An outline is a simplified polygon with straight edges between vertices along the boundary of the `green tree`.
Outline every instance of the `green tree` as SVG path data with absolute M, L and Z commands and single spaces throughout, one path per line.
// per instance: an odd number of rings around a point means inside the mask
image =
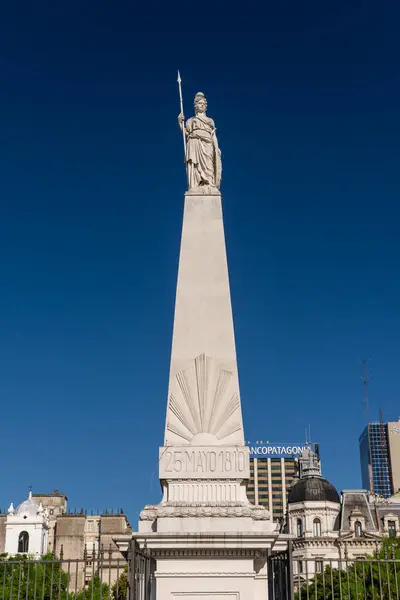
M 117 581 L 116 581 L 112 587 L 112 592 L 113 600 L 126 600 L 128 595 L 128 568 L 129 567 L 125 566 L 124 570 L 121 574 Z
M 380 548 L 379 557 L 385 559 L 386 557 L 389 559 L 395 559 L 400 560 L 400 538 L 386 538 L 382 543 Z
M 107 600 L 109 597 L 109 588 L 108 584 L 102 582 L 99 576 L 96 574 L 88 583 L 83 590 L 80 591 L 76 596 L 76 600 Z
M 67 574 L 63 572 L 59 562 L 54 560 L 51 554 L 43 557 L 41 561 L 34 561 L 29 555 L 8 556 L 4 555 L 0 557 L 0 588 L 2 595 L 2 600 L 13 600 L 18 598 L 28 600 L 34 600 L 38 598 L 42 600 L 52 600 L 54 599 L 67 600 L 68 579 Z
M 351 562 L 342 561 L 342 569 L 334 569 L 327 566 L 322 573 L 318 573 L 307 583 L 302 585 L 295 595 L 296 600 L 336 600 L 341 597 L 350 600 L 393 600 L 400 589 L 400 564 L 389 559 L 395 558 L 400 559 L 400 540 L 396 540 L 394 546 L 391 540 L 385 540 L 380 551 L 374 556 L 368 556 L 363 560 Z

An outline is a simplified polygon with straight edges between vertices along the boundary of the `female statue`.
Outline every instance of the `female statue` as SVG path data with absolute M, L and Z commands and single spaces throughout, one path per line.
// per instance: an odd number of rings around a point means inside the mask
M 185 159 L 187 171 L 188 183 L 188 190 L 192 190 L 199 187 L 204 189 L 198 191 L 202 193 L 206 192 L 204 186 L 219 189 L 221 181 L 221 173 L 222 169 L 221 160 L 221 153 L 218 144 L 215 125 L 213 119 L 206 116 L 207 105 L 207 101 L 203 93 L 200 92 L 196 94 L 194 101 L 195 116 L 188 119 L 185 126 L 182 112 L 178 117 L 179 126 L 186 136 L 186 155 Z

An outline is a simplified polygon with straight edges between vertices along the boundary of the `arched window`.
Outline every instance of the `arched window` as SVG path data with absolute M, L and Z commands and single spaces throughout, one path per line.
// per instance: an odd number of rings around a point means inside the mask
M 388 533 L 389 537 L 396 537 L 396 522 L 393 520 L 389 520 L 388 523 Z
M 355 533 L 356 537 L 362 537 L 362 525 L 360 521 L 356 521 L 354 526 L 355 528 Z
M 303 519 L 299 518 L 297 520 L 297 537 L 302 537 L 303 535 L 303 525 L 302 520 Z
M 315 518 L 313 522 L 313 533 L 314 537 L 320 537 L 321 535 L 321 523 L 320 519 L 316 518 Z
M 18 541 L 18 552 L 21 553 L 27 553 L 29 548 L 29 536 L 28 532 L 24 531 L 22 531 L 19 536 Z

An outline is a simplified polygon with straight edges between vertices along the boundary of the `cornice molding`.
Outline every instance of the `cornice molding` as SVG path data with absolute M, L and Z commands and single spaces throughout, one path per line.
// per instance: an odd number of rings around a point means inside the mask
M 161 572 L 157 571 L 155 574 L 156 579 L 167 578 L 184 577 L 191 578 L 216 578 L 225 577 L 232 578 L 230 577 L 250 578 L 254 579 L 255 577 L 254 573 L 244 572 L 206 572 L 189 572 L 183 571 L 165 572 Z
M 232 518 L 245 517 L 250 518 L 255 521 L 271 521 L 270 513 L 264 506 L 241 503 L 227 503 L 221 502 L 211 503 L 188 503 L 182 502 L 170 503 L 166 502 L 158 505 L 153 505 L 147 506 L 140 512 L 140 521 L 153 521 L 158 518 L 211 518 Z
M 238 548 L 234 549 L 215 549 L 211 548 L 207 549 L 184 548 L 182 549 L 151 549 L 151 556 L 154 558 L 186 558 L 190 557 L 225 558 L 238 558 L 267 559 L 267 550 Z

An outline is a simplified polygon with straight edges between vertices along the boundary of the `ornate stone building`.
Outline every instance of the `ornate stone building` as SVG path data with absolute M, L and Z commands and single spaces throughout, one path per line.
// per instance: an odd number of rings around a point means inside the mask
M 14 509 L 13 503 L 10 506 L 5 521 L 3 546 L 5 553 L 12 555 L 18 553 L 25 554 L 30 554 L 38 558 L 48 552 L 49 525 L 48 510 L 40 503 L 34 502 L 31 491 L 29 497 Z
M 19 553 L 32 554 L 37 557 L 52 551 L 57 558 L 80 560 L 77 577 L 78 586 L 82 587 L 90 578 L 93 572 L 93 564 L 100 560 L 103 567 L 104 580 L 113 584 L 122 570 L 124 558 L 113 540 L 117 536 L 131 533 L 131 527 L 126 516 L 122 511 L 117 514 L 107 513 L 91 515 L 82 512 L 68 513 L 67 496 L 56 490 L 50 494 L 29 494 L 29 498 L 20 504 L 15 510 L 12 503 L 7 514 L 0 514 L 0 554 L 7 553 L 11 555 Z M 71 576 L 76 573 L 71 571 Z
M 340 561 L 352 560 L 370 554 L 379 549 L 382 540 L 386 537 L 395 537 L 400 535 L 400 493 L 386 500 L 373 496 L 367 490 L 343 490 L 340 496 L 332 484 L 322 477 L 320 461 L 309 447 L 301 457 L 300 478 L 292 487 L 289 493 L 287 515 L 282 531 L 294 535 L 293 545 L 294 569 L 295 575 L 306 578 L 321 570 L 327 560 L 332 561 L 332 567 L 337 567 Z

